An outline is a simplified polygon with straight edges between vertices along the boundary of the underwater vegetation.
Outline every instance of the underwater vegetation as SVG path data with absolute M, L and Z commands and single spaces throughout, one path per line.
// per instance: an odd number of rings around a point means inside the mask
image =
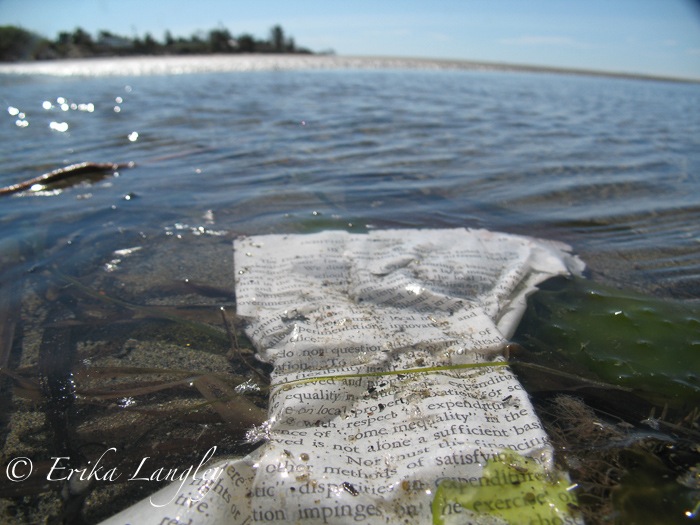
M 516 349 L 513 367 L 534 399 L 536 407 L 558 451 L 558 459 L 579 485 L 578 499 L 588 523 L 684 523 L 700 520 L 700 309 L 697 304 L 648 297 L 581 279 L 557 279 L 544 284 L 528 301 L 528 308 L 514 339 L 523 346 Z
M 118 278 L 104 269 L 114 251 L 114 240 L 99 240 L 88 235 L 85 240 L 46 245 L 36 238 L 34 244 L 5 241 L 2 260 L 0 314 L 0 431 L 4 444 L 2 455 L 4 465 L 17 456 L 30 458 L 34 466 L 31 476 L 19 483 L 0 476 L 2 521 L 22 523 L 94 523 L 106 518 L 171 481 L 167 471 L 198 462 L 214 446 L 218 455 L 243 455 L 254 447 L 244 439 L 246 431 L 266 418 L 267 389 L 264 372 L 251 365 L 249 354 L 253 351 L 235 319 L 233 290 L 192 280 L 154 279 L 137 259 L 133 276 L 124 273 Z M 90 257 L 104 258 L 97 271 L 85 272 L 85 257 L 70 257 L 70 244 L 93 247 Z M 148 458 L 148 468 L 163 467 L 151 480 L 129 482 L 127 474 L 137 472 L 142 459 Z M 137 274 L 145 287 L 134 295 L 124 283 Z M 40 263 L 27 265 L 38 248 L 43 248 Z M 109 471 L 124 473 L 119 479 L 104 480 Z M 102 469 L 90 477 L 89 469 L 99 463 Z M 61 456 L 60 470 L 52 471 Z

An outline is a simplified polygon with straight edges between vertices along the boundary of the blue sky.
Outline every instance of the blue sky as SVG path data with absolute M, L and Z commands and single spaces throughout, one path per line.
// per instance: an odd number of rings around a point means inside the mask
M 317 51 L 332 49 L 342 55 L 372 55 L 446 58 L 648 74 L 700 79 L 700 0 L 694 0 L 293 0 L 236 1 L 227 0 L 0 0 L 0 25 L 18 25 L 54 39 L 59 31 L 71 31 L 78 26 L 94 34 L 103 29 L 127 36 L 142 36 L 147 32 L 160 41 L 168 28 L 176 36 L 185 36 L 223 26 L 236 35 L 246 32 L 265 39 L 272 25 L 279 23 L 298 45 Z

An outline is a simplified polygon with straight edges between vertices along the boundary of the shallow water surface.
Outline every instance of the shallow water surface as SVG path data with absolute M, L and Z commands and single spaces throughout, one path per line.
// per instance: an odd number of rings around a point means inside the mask
M 41 230 L 44 221 L 55 225 L 55 216 L 106 235 L 115 229 L 137 229 L 150 237 L 159 237 L 177 224 L 199 226 L 205 213 L 222 230 L 246 233 L 325 227 L 345 228 L 462 226 L 485 227 L 560 239 L 573 245 L 595 271 L 658 294 L 697 297 L 698 257 L 699 86 L 624 79 L 504 72 L 396 70 L 308 70 L 93 77 L 2 76 L 4 107 L 18 109 L 25 119 L 6 113 L 0 128 L 4 163 L 0 183 L 10 184 L 72 162 L 137 162 L 136 168 L 50 196 L 4 199 L 3 228 L 21 238 Z
M 163 62 L 156 74 L 119 73 L 117 65 L 90 76 L 0 74 L 0 150 L 3 160 L 0 185 L 9 185 L 79 161 L 135 163 L 131 166 L 66 180 L 62 185 L 3 197 L 0 203 L 1 344 L 4 394 L 14 400 L 3 411 L 5 452 L 41 456 L 47 461 L 58 449 L 73 457 L 91 457 L 90 440 L 126 448 L 121 461 L 135 460 L 157 444 L 165 457 L 186 450 L 194 457 L 215 443 L 222 453 L 242 453 L 241 432 L 265 406 L 264 389 L 235 404 L 227 396 L 235 384 L 251 384 L 259 379 L 231 350 L 218 306 L 234 310 L 231 242 L 237 235 L 343 229 L 360 233 L 373 228 L 478 227 L 555 239 L 569 243 L 585 262 L 595 282 L 627 288 L 693 308 L 700 296 L 700 85 L 657 81 L 438 67 L 362 68 L 315 69 L 251 60 L 247 71 L 201 71 L 193 61 L 187 75 Z M 83 497 L 88 522 L 103 518 L 115 509 L 100 504 L 106 501 L 118 507 L 155 489 L 152 485 L 138 488 L 75 490 L 63 498 L 42 500 L 44 515 L 71 517 Z M 4 512 L 32 521 L 29 500 L 16 499 Z M 44 494 L 45 487 L 25 484 L 28 495 Z M 144 431 L 134 440 L 133 425 Z

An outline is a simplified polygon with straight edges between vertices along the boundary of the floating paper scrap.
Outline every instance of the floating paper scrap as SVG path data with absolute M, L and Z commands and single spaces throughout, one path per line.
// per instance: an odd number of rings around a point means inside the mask
M 534 286 L 555 275 L 579 274 L 585 266 L 565 244 L 481 230 L 377 230 L 365 235 L 334 231 L 305 235 L 270 235 L 235 240 L 237 315 L 248 322 L 246 332 L 258 349 L 260 359 L 273 364 L 268 422 L 250 432 L 251 439 L 266 441 L 255 453 L 243 459 L 219 463 L 221 474 L 213 480 L 202 476 L 170 487 L 108 521 L 109 525 L 136 521 L 158 523 L 370 523 L 582 523 L 573 513 L 575 494 L 565 475 L 554 470 L 550 443 L 521 385 L 506 366 L 502 349 L 515 330 Z M 154 509 L 153 503 L 171 501 L 169 505 Z

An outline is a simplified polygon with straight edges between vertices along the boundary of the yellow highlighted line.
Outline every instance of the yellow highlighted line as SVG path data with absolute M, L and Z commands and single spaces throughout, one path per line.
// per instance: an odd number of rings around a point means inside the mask
M 325 376 L 320 376 L 289 381 L 275 386 L 274 389 L 285 389 L 304 384 L 322 381 L 333 380 L 339 380 L 351 378 L 376 377 L 391 375 L 423 374 L 428 373 L 446 371 L 495 367 L 504 367 L 509 365 L 506 361 L 496 361 L 498 362 L 474 363 L 450 365 L 396 370 L 372 372 L 360 373 L 338 374 Z

